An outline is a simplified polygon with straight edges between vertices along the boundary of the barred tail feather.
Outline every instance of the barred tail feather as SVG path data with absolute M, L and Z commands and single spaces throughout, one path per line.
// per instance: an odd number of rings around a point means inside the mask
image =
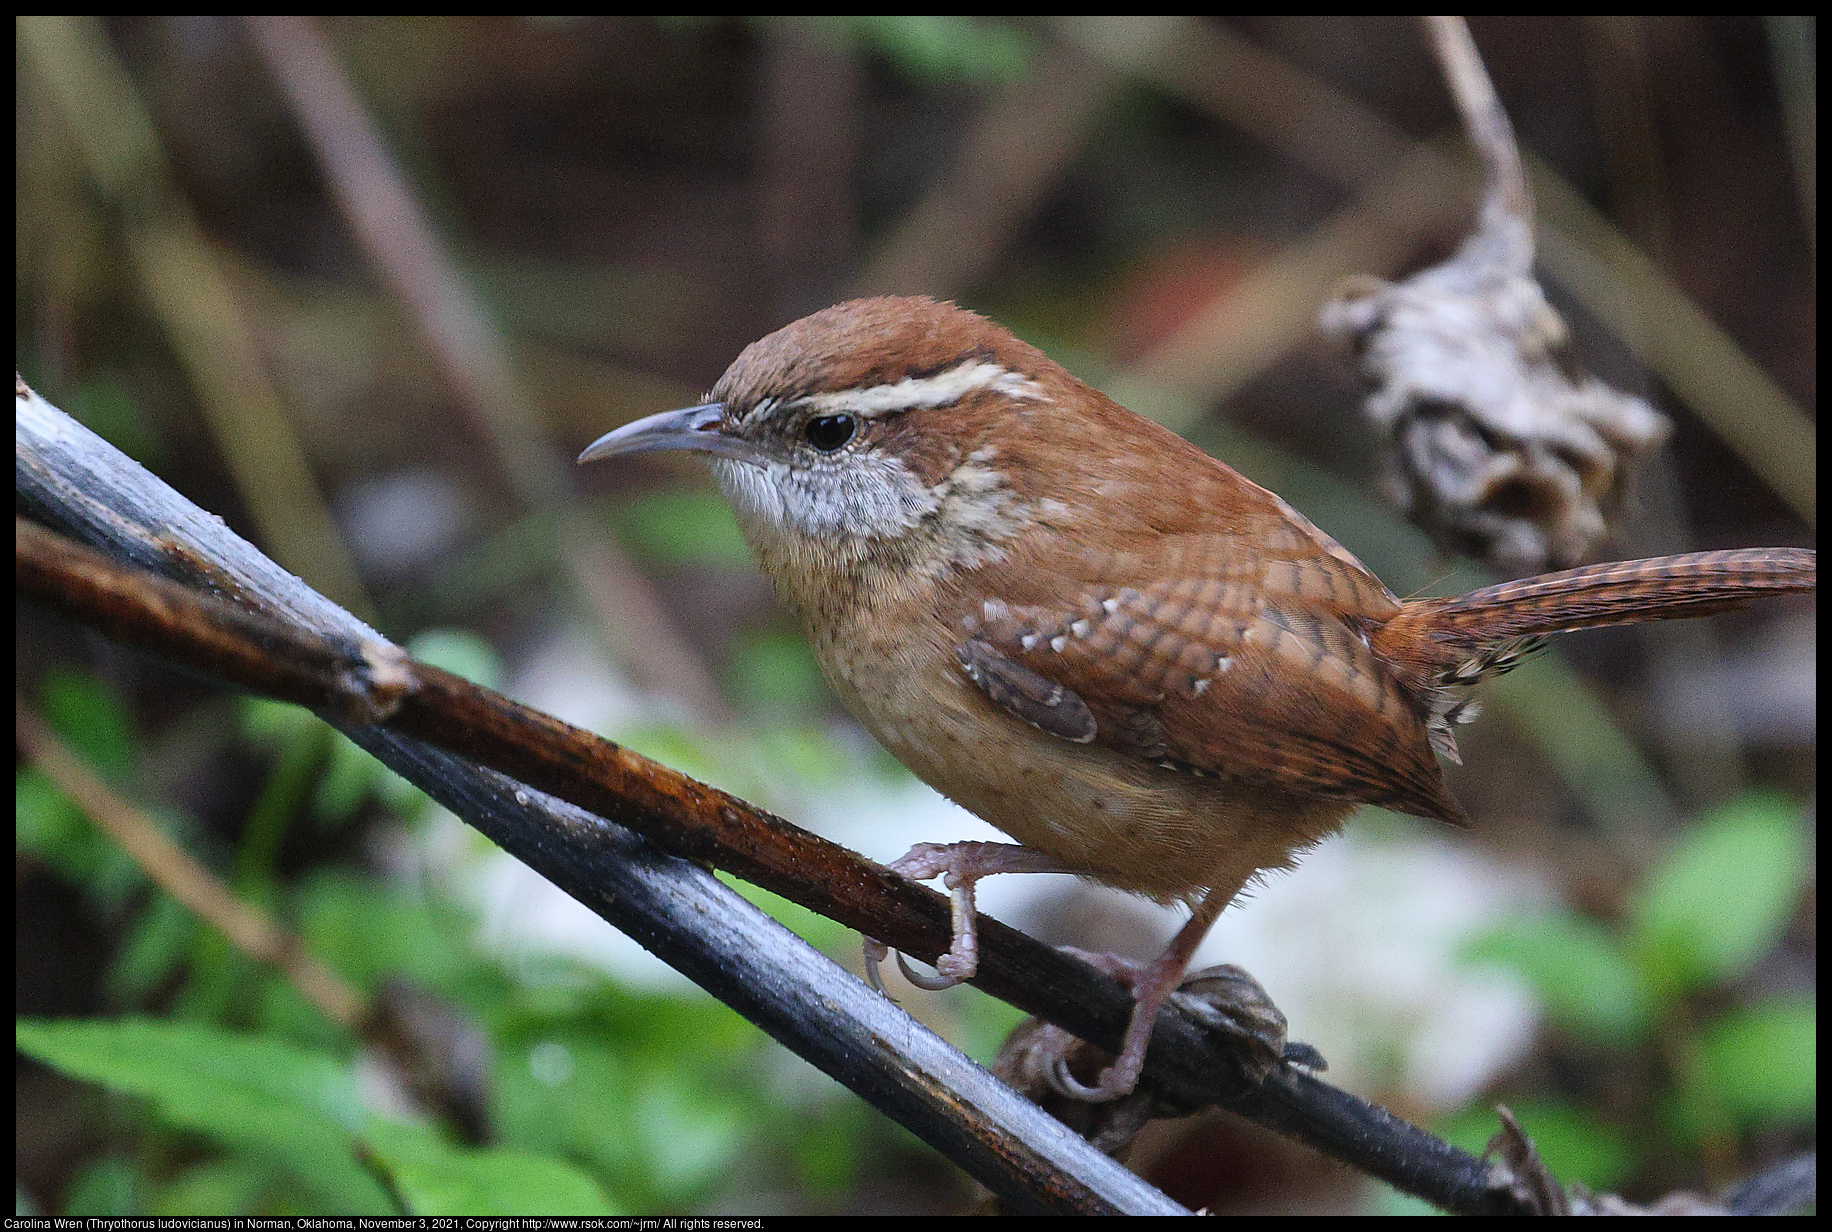
M 1554 634 L 1584 628 L 1705 615 L 1769 595 L 1815 589 L 1815 554 L 1812 550 L 1771 548 L 1698 553 L 1590 566 L 1487 587 L 1453 598 L 1408 601 L 1399 613 L 1371 632 L 1371 647 L 1404 673 L 1425 703 L 1423 716 L 1433 749 L 1448 759 L 1458 761 L 1453 727 L 1475 717 L 1468 693 L 1476 683 L 1511 669 Z
M 1693 553 L 1583 567 L 1483 588 L 1452 599 L 1424 601 L 1417 612 L 1432 640 L 1453 645 L 1484 645 L 1511 638 L 1543 635 L 1584 628 L 1698 616 L 1725 610 L 1757 597 L 1815 589 L 1815 551 L 1808 549 L 1765 548 Z M 1395 622 L 1412 615 L 1413 604 Z

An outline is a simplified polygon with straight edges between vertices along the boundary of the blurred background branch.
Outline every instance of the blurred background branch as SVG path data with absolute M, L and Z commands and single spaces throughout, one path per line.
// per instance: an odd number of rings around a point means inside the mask
M 710 722 L 727 722 L 732 716 L 696 655 L 679 637 L 642 578 L 615 543 L 590 528 L 572 508 L 573 474 L 516 373 L 501 331 L 443 247 L 315 25 L 303 17 L 269 16 L 246 19 L 253 39 L 280 84 L 368 258 L 418 326 L 447 381 L 493 448 L 501 475 L 525 510 L 555 513 L 562 558 L 623 662 L 639 677 Z
M 95 19 L 47 17 L 20 20 L 21 45 L 39 81 L 54 99 L 92 178 L 119 222 L 139 287 L 182 361 L 215 436 L 219 456 L 234 476 L 244 502 L 277 556 L 339 602 L 363 613 L 369 606 L 259 348 L 212 245 L 172 177 L 151 119 Z

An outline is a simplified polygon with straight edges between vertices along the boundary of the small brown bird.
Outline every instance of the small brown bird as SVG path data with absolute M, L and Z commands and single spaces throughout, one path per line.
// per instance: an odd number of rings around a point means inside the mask
M 1159 899 L 1189 901 L 1193 915 L 1161 957 L 1133 973 L 1135 1009 L 1122 1052 L 1091 1089 L 1058 1072 L 1063 1089 L 1097 1100 L 1133 1089 L 1154 1019 L 1213 920 L 1261 871 L 1287 867 L 1363 802 L 1463 825 L 1467 817 L 1448 791 L 1437 758 L 1458 759 L 1453 729 L 1474 716 L 1470 686 L 1511 667 L 1553 632 L 1711 613 L 1756 596 L 1814 589 L 1815 553 L 1783 548 L 1699 553 L 1581 568 L 1488 587 L 1459 597 L 1402 601 L 1330 537 L 1277 497 L 1157 424 L 1127 411 L 1000 326 L 949 303 L 889 297 L 847 302 L 798 320 L 744 349 L 700 406 L 638 420 L 595 441 L 580 461 L 663 448 L 705 451 L 747 539 L 783 601 L 798 613 L 834 692 L 882 744 L 925 781 L 1021 843 L 921 844 L 892 866 L 918 880 L 944 873 L 955 900 L 955 933 L 940 984 L 974 974 L 973 882 L 997 871 L 1067 871 Z

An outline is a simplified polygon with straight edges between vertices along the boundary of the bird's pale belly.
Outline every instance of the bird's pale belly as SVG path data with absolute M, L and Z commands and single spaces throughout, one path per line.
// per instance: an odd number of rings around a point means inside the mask
M 926 783 L 1022 843 L 1105 883 L 1162 899 L 1184 897 L 1212 886 L 1239 884 L 1260 869 L 1287 867 L 1293 847 L 1304 848 L 1336 829 L 1354 806 L 1348 802 L 1288 796 L 1161 768 L 1112 750 L 1060 740 L 994 707 L 960 672 L 946 648 L 855 639 L 815 639 L 815 652 L 839 698 L 887 750 Z

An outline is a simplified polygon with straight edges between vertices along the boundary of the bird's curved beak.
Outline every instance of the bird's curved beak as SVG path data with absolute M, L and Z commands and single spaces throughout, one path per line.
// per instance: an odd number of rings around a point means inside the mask
M 583 463 L 621 455 L 660 450 L 691 450 L 715 454 L 753 463 L 760 461 L 753 443 L 722 431 L 723 406 L 717 402 L 652 415 L 629 423 L 597 439 L 580 454 L 577 461 Z

